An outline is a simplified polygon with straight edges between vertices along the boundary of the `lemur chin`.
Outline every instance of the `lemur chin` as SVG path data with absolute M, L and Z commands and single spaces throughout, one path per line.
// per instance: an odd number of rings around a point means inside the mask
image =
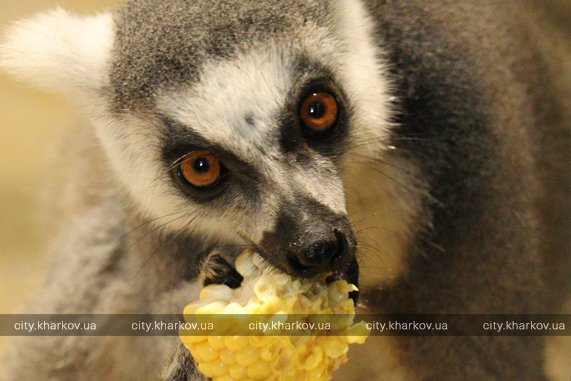
M 243 248 L 253 248 L 278 269 L 304 278 L 325 272 L 360 283 L 361 303 L 373 312 L 435 314 L 561 313 L 570 292 L 571 210 L 569 161 L 571 96 L 568 39 L 548 22 L 535 2 L 490 1 L 262 0 L 128 0 L 115 11 L 83 17 L 58 9 L 13 24 L 0 48 L 0 66 L 17 78 L 69 96 L 87 118 L 64 151 L 67 158 L 65 190 L 52 196 L 62 203 L 64 219 L 52 253 L 54 264 L 29 313 L 179 313 L 204 284 L 212 282 L 240 285 L 232 261 Z M 398 337 L 372 337 L 339 375 L 339 380 L 557 380 L 556 350 L 540 337 Z M 6 380 L 159 380 L 162 368 L 168 381 L 203 379 L 175 337 L 148 337 L 21 337 L 12 344 L 6 362 Z

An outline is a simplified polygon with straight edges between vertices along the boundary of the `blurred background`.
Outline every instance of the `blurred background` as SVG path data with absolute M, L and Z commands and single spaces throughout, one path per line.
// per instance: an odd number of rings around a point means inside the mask
M 50 177 L 50 169 L 60 147 L 59 142 L 68 130 L 74 126 L 78 117 L 72 106 L 53 94 L 41 92 L 13 80 L 0 73 L 0 314 L 21 312 L 32 291 L 38 287 L 43 275 L 43 259 L 48 247 L 50 228 L 49 218 L 40 210 L 44 202 L 42 189 Z M 0 32 L 4 31 L 7 25 L 15 20 L 58 6 L 77 12 L 94 12 L 109 8 L 118 3 L 116 0 L 3 0 L 0 3 Z M 0 352 L 6 343 L 7 338 L 0 338 Z

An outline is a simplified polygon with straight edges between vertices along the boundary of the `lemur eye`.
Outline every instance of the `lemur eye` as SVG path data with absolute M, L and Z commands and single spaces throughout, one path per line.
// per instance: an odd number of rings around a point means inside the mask
M 209 152 L 205 150 L 196 150 L 185 156 L 185 157 L 179 166 L 179 172 L 183 179 L 192 186 L 199 189 L 209 188 L 216 185 L 219 181 L 221 176 L 221 166 L 217 158 Z
M 338 105 L 335 97 L 331 94 L 327 92 L 314 92 L 305 98 L 302 102 L 300 112 L 300 118 L 304 126 L 308 128 L 311 132 L 320 133 L 326 131 L 334 125 L 337 119 L 338 113 Z

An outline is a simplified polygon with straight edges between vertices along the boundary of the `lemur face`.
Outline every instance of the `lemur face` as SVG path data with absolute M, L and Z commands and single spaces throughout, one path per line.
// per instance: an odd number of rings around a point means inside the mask
M 217 243 L 254 245 L 269 261 L 283 270 L 303 276 L 355 267 L 356 238 L 347 214 L 343 179 L 354 167 L 352 154 L 369 155 L 381 149 L 387 126 L 387 88 L 371 37 L 372 32 L 360 4 L 352 1 L 274 1 L 256 2 L 230 1 L 225 3 L 165 1 L 130 1 L 116 14 L 78 20 L 60 11 L 35 21 L 74 28 L 73 38 L 81 39 L 82 26 L 93 32 L 93 23 L 103 32 L 97 37 L 90 36 L 91 50 L 78 41 L 66 48 L 73 59 L 52 51 L 53 59 L 61 61 L 61 70 L 70 65 L 81 66 L 70 79 L 61 71 L 55 72 L 69 83 L 88 112 L 115 173 L 143 212 L 164 229 L 205 237 Z M 69 46 L 69 32 L 58 43 Z
M 293 273 L 304 275 L 346 267 L 354 258 L 355 238 L 347 218 L 339 165 L 350 134 L 351 108 L 342 90 L 328 69 L 292 51 L 292 47 L 275 45 L 260 51 L 252 51 L 233 60 L 206 65 L 196 84 L 157 95 L 156 113 L 165 130 L 162 151 L 163 166 L 170 176 L 170 183 L 177 197 L 208 219 L 212 219 L 213 229 L 226 237 L 240 236 L 246 243 L 251 243 L 278 267 Z

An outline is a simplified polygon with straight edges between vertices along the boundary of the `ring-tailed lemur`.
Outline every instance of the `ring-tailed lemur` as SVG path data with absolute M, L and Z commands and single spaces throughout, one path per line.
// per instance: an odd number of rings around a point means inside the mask
M 70 146 L 69 182 L 61 196 L 66 203 L 68 217 L 54 247 L 54 262 L 32 311 L 46 313 L 176 313 L 197 294 L 203 258 L 220 246 L 230 251 L 251 245 L 279 269 L 302 276 L 332 270 L 360 280 L 363 301 L 372 310 L 395 313 L 539 313 L 555 311 L 569 291 L 570 245 L 569 150 L 570 90 L 563 33 L 544 21 L 535 3 L 509 1 L 211 0 L 129 0 L 116 11 L 82 18 L 58 9 L 15 24 L 10 30 L 1 51 L 1 66 L 21 79 L 71 95 L 86 115 L 88 122 Z M 536 337 L 426 337 L 371 338 L 338 379 L 421 380 L 546 380 L 543 339 Z M 186 352 L 178 351 L 176 337 L 42 337 L 17 340 L 6 363 L 8 380 L 157 380 L 166 366 L 165 380 L 201 380 Z M 216 281 L 239 283 L 229 272 L 215 272 Z

